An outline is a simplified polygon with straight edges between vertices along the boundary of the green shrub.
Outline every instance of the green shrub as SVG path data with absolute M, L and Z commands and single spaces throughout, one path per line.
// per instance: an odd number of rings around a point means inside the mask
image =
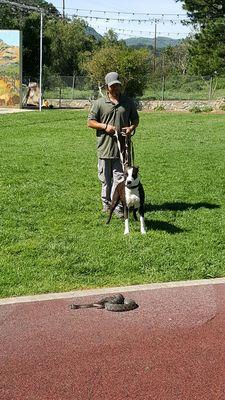
M 213 110 L 214 109 L 210 106 L 203 106 L 202 108 L 202 112 L 207 112 L 205 113 L 209 112 L 212 112 Z
M 225 103 L 223 104 L 219 107 L 220 110 L 225 111 Z
M 165 111 L 165 107 L 163 105 L 159 105 L 155 107 L 154 110 L 155 111 Z
M 213 108 L 210 106 L 197 106 L 197 105 L 189 109 L 190 112 L 196 113 L 207 112 L 205 113 L 213 111 Z
M 199 106 L 195 106 L 189 109 L 189 111 L 193 113 L 201 113 L 202 111 L 202 110 Z

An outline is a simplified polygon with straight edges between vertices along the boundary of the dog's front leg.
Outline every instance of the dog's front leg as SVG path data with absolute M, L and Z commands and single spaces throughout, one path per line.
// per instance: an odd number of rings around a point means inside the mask
M 127 206 L 125 204 L 124 207 L 124 218 L 125 222 L 124 220 L 125 226 L 124 235 L 130 234 L 129 233 L 129 211 Z
M 140 216 L 141 231 L 141 234 L 146 234 L 146 230 L 144 221 L 144 217 L 142 216 Z
M 140 222 L 141 230 L 141 234 L 146 234 L 146 231 L 144 219 L 144 210 L 141 206 L 140 209 Z

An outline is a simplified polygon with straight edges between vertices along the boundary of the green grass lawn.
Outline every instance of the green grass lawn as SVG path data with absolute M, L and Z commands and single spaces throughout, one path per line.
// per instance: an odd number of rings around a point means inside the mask
M 0 293 L 1 297 L 57 291 L 66 291 L 81 288 L 217 277 L 223 276 L 225 271 L 225 140 L 224 130 L 225 115 L 203 114 L 140 113 L 140 125 L 134 138 L 136 162 L 140 167 L 142 181 L 146 194 L 146 215 L 147 235 L 143 236 L 139 233 L 139 223 L 131 222 L 131 232 L 129 237 L 123 237 L 123 223 L 114 217 L 109 226 L 105 225 L 106 216 L 101 214 L 100 187 L 97 177 L 97 163 L 94 131 L 86 127 L 87 111 L 46 111 L 0 116 L 0 145 L 1 149 L 0 168 Z

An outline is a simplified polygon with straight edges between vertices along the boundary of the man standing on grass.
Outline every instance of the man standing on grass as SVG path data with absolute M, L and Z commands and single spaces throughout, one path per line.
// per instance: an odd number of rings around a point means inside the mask
M 133 134 L 139 122 L 139 117 L 133 100 L 126 96 L 122 95 L 121 90 L 121 83 L 117 72 L 109 72 L 105 77 L 106 91 L 107 95 L 95 101 L 91 109 L 88 119 L 88 127 L 96 129 L 98 158 L 98 177 L 102 184 L 101 196 L 103 207 L 103 212 L 107 212 L 109 209 L 112 196 L 114 190 L 123 173 L 117 142 L 117 138 L 113 135 L 117 132 L 122 133 L 129 138 Z M 120 217 L 123 217 L 123 212 L 121 208 L 118 207 L 114 212 Z

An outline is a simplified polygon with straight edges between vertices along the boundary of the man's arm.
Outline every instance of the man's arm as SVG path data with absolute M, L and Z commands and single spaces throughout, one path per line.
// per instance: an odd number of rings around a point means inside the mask
M 127 127 L 123 127 L 122 130 L 123 134 L 124 133 L 128 136 L 132 134 L 137 127 L 139 123 L 139 120 L 135 121 L 134 120 L 133 124 Z
M 93 119 L 89 119 L 87 123 L 87 126 L 94 129 L 103 130 L 107 133 L 110 134 L 114 134 L 115 132 L 115 126 L 113 126 L 109 124 L 99 122 Z
M 103 123 L 101 123 L 93 119 L 89 119 L 87 123 L 87 126 L 94 129 L 105 130 L 107 126 L 107 124 Z

